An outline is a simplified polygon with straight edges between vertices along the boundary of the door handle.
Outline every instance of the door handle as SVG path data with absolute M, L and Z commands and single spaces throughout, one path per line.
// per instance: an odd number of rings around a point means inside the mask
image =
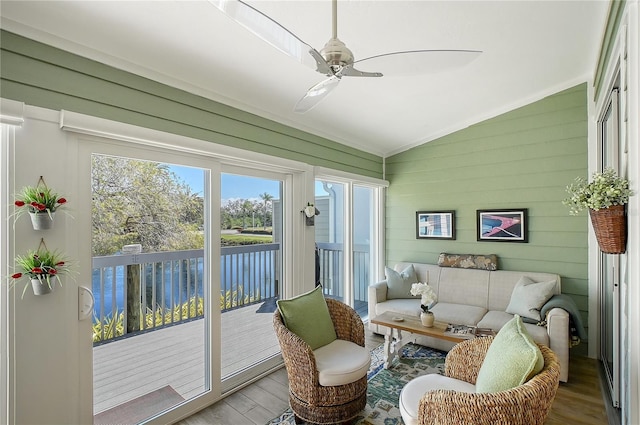
M 78 320 L 81 321 L 91 317 L 95 301 L 94 296 L 91 290 L 83 286 L 78 286 Z

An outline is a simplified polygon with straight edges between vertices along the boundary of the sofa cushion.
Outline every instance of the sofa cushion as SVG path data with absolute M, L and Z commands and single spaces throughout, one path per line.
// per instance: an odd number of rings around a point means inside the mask
M 498 270 L 490 273 L 489 283 L 488 304 L 487 309 L 492 310 L 505 311 L 510 302 L 512 293 L 515 286 L 519 281 L 522 276 L 526 276 L 536 282 L 557 281 L 555 292 L 557 294 L 561 293 L 561 283 L 559 275 L 550 273 L 510 271 L 504 270 Z
M 382 303 L 377 303 L 375 306 L 375 314 L 379 315 L 387 311 L 403 314 L 411 316 L 419 317 L 421 311 L 419 298 L 412 299 L 398 299 L 388 300 Z
M 439 374 L 427 374 L 410 380 L 402 389 L 399 399 L 399 408 L 404 424 L 409 425 L 418 425 L 418 417 L 419 401 L 426 392 L 437 390 L 451 390 L 461 392 L 472 393 L 476 392 L 474 385 L 467 382 L 443 376 Z
M 523 384 L 536 374 L 541 371 L 544 365 L 544 360 L 540 350 L 526 330 L 520 317 L 516 315 L 512 320 L 505 324 L 495 337 L 487 352 L 479 371 L 476 382 L 476 392 L 481 393 L 487 393 L 504 391 Z
M 328 309 L 322 290 L 322 286 L 318 286 L 313 290 L 293 298 L 285 300 L 278 300 L 277 305 L 286 327 L 301 338 L 314 350 L 332 342 L 337 339 L 335 328 Z
M 398 299 L 415 298 L 410 292 L 412 284 L 418 282 L 413 265 L 410 265 L 400 272 L 398 272 L 388 267 L 385 267 L 385 273 L 387 280 L 387 284 L 388 288 L 387 293 L 387 299 Z
M 345 385 L 356 381 L 366 375 L 370 366 L 371 358 L 369 350 L 350 341 L 337 339 L 332 342 L 319 348 L 314 351 L 314 355 L 319 375 L 319 384 L 322 386 L 334 386 Z
M 524 317 L 539 321 L 541 320 L 540 314 L 540 310 L 545 303 L 552 297 L 555 292 L 556 285 L 556 281 L 541 282 L 537 283 L 526 276 L 522 276 L 517 283 L 513 290 L 509 304 L 505 310 L 509 314 L 517 314 Z
M 489 279 L 491 272 L 483 270 L 452 268 L 441 268 L 440 278 L 438 290 L 438 301 L 440 302 L 469 305 L 487 308 L 488 304 L 489 283 Z
M 436 321 L 448 323 L 471 325 L 475 325 L 483 318 L 487 311 L 485 308 L 469 305 L 449 303 L 441 303 L 439 302 L 429 310 L 433 312 Z
M 503 311 L 498 311 L 492 310 L 487 312 L 483 318 L 476 324 L 480 328 L 490 328 L 497 332 L 508 322 L 513 319 L 514 316 Z M 542 344 L 549 347 L 550 342 L 548 333 L 546 327 L 533 324 L 524 323 L 524 327 L 525 327 L 536 343 Z

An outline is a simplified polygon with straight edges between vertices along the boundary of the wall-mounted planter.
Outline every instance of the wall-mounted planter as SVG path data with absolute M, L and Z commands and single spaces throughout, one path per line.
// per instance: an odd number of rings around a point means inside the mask
M 34 230 L 47 230 L 53 227 L 55 212 L 62 207 L 66 206 L 67 200 L 49 188 L 48 188 L 41 175 L 36 185 L 23 187 L 14 203 L 16 210 L 13 214 L 16 220 L 23 214 L 28 212 L 30 216 L 32 224 Z
M 32 225 L 34 230 L 47 230 L 52 228 L 54 223 L 55 212 L 48 213 L 46 212 L 40 212 L 36 213 L 30 212 L 29 214 L 31 219 Z
M 626 252 L 626 222 L 627 218 L 626 216 L 625 205 L 613 205 L 609 207 L 596 210 L 589 210 L 590 217 L 601 252 L 612 254 L 621 254 Z
M 31 279 L 32 288 L 34 293 L 36 296 L 48 294 L 52 292 L 55 285 L 51 284 L 49 284 L 46 280 L 42 280 L 42 281 L 36 278 L 35 279 Z
M 52 292 L 56 283 L 63 285 L 60 277 L 69 271 L 69 265 L 67 261 L 59 251 L 49 251 L 42 237 L 38 250 L 29 250 L 23 255 L 19 255 L 15 257 L 15 267 L 18 271 L 10 277 L 15 280 L 12 286 L 16 284 L 19 279 L 26 278 L 30 281 L 32 289 L 35 295 L 44 295 Z M 24 287 L 22 291 L 22 297 L 25 294 L 29 284 L 25 281 Z

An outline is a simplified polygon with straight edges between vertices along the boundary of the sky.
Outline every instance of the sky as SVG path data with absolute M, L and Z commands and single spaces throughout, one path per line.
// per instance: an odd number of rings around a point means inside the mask
M 222 188 L 221 199 L 224 201 L 232 199 L 237 199 L 260 200 L 260 195 L 266 192 L 271 195 L 276 199 L 280 198 L 279 182 L 275 180 L 228 174 L 222 174 Z M 174 165 L 169 165 L 170 170 L 177 174 L 181 179 L 191 187 L 193 193 L 202 195 L 203 191 L 203 171 L 197 168 Z M 316 196 L 323 195 L 327 195 L 320 183 L 316 182 Z
M 222 174 L 222 191 L 221 196 L 222 200 L 235 199 L 260 199 L 260 195 L 266 192 L 275 198 L 279 198 L 279 182 L 275 180 L 270 180 L 258 178 L 228 174 Z M 170 169 L 189 185 L 194 193 L 203 195 L 203 186 L 204 172 L 200 169 L 196 168 L 171 165 Z

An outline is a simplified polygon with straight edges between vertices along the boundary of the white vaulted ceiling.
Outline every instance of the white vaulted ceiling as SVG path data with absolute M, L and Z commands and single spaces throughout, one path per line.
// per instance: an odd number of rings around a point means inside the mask
M 378 155 L 388 156 L 591 79 L 595 68 L 609 3 L 603 0 L 591 1 L 404 1 L 338 0 L 338 36 L 353 52 L 357 59 L 388 52 L 422 49 L 470 49 L 484 51 L 478 59 L 464 67 L 444 72 L 407 77 L 343 78 L 339 86 L 315 108 L 304 114 L 293 113 L 293 107 L 308 88 L 326 78 L 275 49 L 224 15 L 207 1 L 7 1 L 0 2 L 1 25 L 4 29 L 235 107 Z M 277 21 L 319 51 L 331 35 L 331 2 L 327 0 L 309 1 L 251 1 L 250 4 Z

